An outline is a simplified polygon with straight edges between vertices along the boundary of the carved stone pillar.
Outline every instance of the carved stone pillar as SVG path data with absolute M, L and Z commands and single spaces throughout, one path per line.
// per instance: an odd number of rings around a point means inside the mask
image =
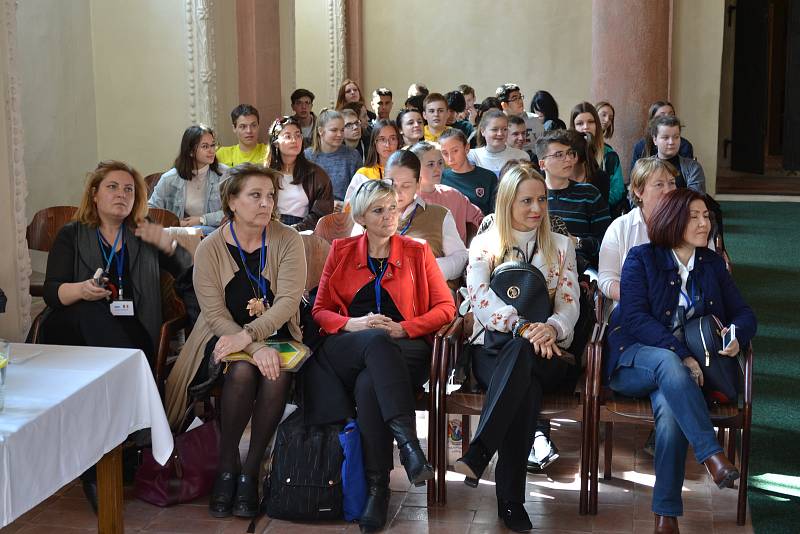
M 329 83 L 328 94 L 330 105 L 335 105 L 339 87 L 344 79 L 347 77 L 347 37 L 345 0 L 328 0 L 327 4 L 329 24 L 329 48 L 330 52 L 329 65 Z
M 188 73 L 189 77 L 189 110 L 190 120 L 194 123 L 203 123 L 216 128 L 217 99 L 214 28 L 212 18 L 214 0 L 186 0 Z
M 592 0 L 592 76 L 591 91 L 593 104 L 603 99 L 610 102 L 616 110 L 614 137 L 610 142 L 620 157 L 627 182 L 633 144 L 642 136 L 646 124 L 648 107 L 653 101 L 669 99 L 669 87 L 671 60 L 672 0 Z
M 26 179 L 23 161 L 23 144 L 24 138 L 21 118 L 20 85 L 16 67 L 17 2 L 13 0 L 2 0 L 0 7 L 0 89 L 5 105 L 0 107 L 0 159 L 0 248 L 3 252 L 4 259 L 0 275 L 0 284 L 8 299 L 5 313 L 0 315 L 0 337 L 15 341 L 23 341 L 31 322 L 30 313 L 31 298 L 29 292 L 31 265 L 26 238 L 25 200 L 27 195 Z

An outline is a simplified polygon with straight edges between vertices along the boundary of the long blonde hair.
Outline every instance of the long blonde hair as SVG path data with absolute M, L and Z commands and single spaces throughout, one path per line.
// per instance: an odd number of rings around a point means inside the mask
M 512 206 L 518 190 L 521 183 L 527 180 L 535 180 L 540 182 L 547 192 L 545 179 L 527 161 L 509 168 L 503 175 L 500 181 L 496 199 L 494 228 L 495 226 L 497 234 L 496 247 L 494 256 L 496 265 L 503 262 L 512 251 L 515 244 L 512 225 Z M 537 232 L 537 238 L 538 249 L 543 256 L 547 264 L 557 264 L 558 252 L 552 236 L 547 203 Z

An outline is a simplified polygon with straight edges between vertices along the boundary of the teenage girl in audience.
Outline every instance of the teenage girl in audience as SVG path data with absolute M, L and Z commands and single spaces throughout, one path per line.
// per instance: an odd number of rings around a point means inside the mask
M 341 110 L 346 104 L 356 102 L 360 103 L 364 107 L 364 111 L 368 118 L 368 121 L 372 121 L 376 118 L 375 114 L 368 110 L 360 87 L 354 80 L 349 79 L 345 79 L 340 87 L 337 95 L 336 110 Z
M 494 209 L 497 186 L 497 176 L 487 169 L 474 165 L 469 161 L 468 156 L 470 149 L 466 136 L 459 130 L 451 129 L 444 132 L 440 138 L 442 156 L 447 166 L 442 175 L 442 183 L 457 189 L 463 194 L 486 215 L 492 213 Z
M 669 101 L 656 101 L 650 107 L 648 113 L 648 125 L 645 130 L 645 136 L 634 145 L 630 167 L 632 169 L 638 159 L 645 157 L 656 155 L 656 148 L 649 133 L 649 123 L 655 118 L 661 116 L 676 116 L 675 107 Z M 686 158 L 694 159 L 693 148 L 692 144 L 682 136 L 680 139 L 679 155 Z
M 181 226 L 200 226 L 206 234 L 214 230 L 220 223 L 223 217 L 220 200 L 219 185 L 227 168 L 218 162 L 216 156 L 216 145 L 214 132 L 207 126 L 201 124 L 191 126 L 184 131 L 179 153 L 174 163 L 174 167 L 161 176 L 148 202 L 149 207 L 165 209 L 174 213 L 180 220 Z
M 344 118 L 341 113 L 333 110 L 323 109 L 317 118 L 311 147 L 304 150 L 304 155 L 307 160 L 320 166 L 330 177 L 335 201 L 341 203 L 351 179 L 357 169 L 361 167 L 363 161 L 359 153 L 343 143 L 346 131 Z
M 380 120 L 375 123 L 372 133 L 364 167 L 360 168 L 353 177 L 345 195 L 346 204 L 353 194 L 364 181 L 383 178 L 385 165 L 392 153 L 398 150 L 401 134 L 393 121 L 387 120 Z
M 230 177 L 223 185 L 223 208 L 230 222 L 201 242 L 196 252 L 194 284 L 201 312 L 167 380 L 166 395 L 167 416 L 173 428 L 180 424 L 189 398 L 188 390 L 207 392 L 216 383 L 222 383 L 220 457 L 217 477 L 210 498 L 210 514 L 215 517 L 254 517 L 258 512 L 258 477 L 265 450 L 281 418 L 292 381 L 292 373 L 281 372 L 279 353 L 264 342 L 269 338 L 302 340 L 298 311 L 305 284 L 306 268 L 303 241 L 297 232 L 279 221 L 275 207 L 280 194 L 281 172 L 246 162 L 230 171 Z M 239 471 L 239 444 L 247 423 L 253 420 L 247 456 Z M 227 355 L 245 352 L 253 361 L 221 362 Z M 226 368 L 216 377 L 210 374 L 211 361 Z
M 590 133 L 593 137 L 593 146 L 598 166 L 610 176 L 610 188 L 608 198 L 608 204 L 612 213 L 616 207 L 625 197 L 625 185 L 623 179 L 619 156 L 611 147 L 605 144 L 598 114 L 593 105 L 587 102 L 581 102 L 573 108 L 570 118 L 570 127 L 581 133 Z
M 717 437 L 701 387 L 705 381 L 699 362 L 703 355 L 693 354 L 684 342 L 680 315 L 689 318 L 714 314 L 724 326 L 723 335 L 733 323 L 736 327 L 736 339 L 719 353 L 723 356 L 734 357 L 756 334 L 756 319 L 751 308 L 744 301 L 726 268 L 724 260 L 706 247 L 711 227 L 708 208 L 703 195 L 690 189 L 676 189 L 662 199 L 646 221 L 649 243 L 632 248 L 625 260 L 621 275 L 619 304 L 612 313 L 608 339 L 608 357 L 604 359 L 604 378 L 612 390 L 625 396 L 649 397 L 655 420 L 655 478 L 652 500 L 656 532 L 678 532 L 677 517 L 682 515 L 683 507 L 681 498 L 688 446 L 692 447 L 696 461 L 705 465 L 713 482 L 720 488 L 732 487 L 740 473 L 724 454 Z
M 424 120 L 421 112 L 414 109 L 404 109 L 399 112 L 396 119 L 396 124 L 400 129 L 402 136 L 402 148 L 406 149 L 423 139 Z
M 468 198 L 457 189 L 441 183 L 444 167 L 444 161 L 441 152 L 437 146 L 427 141 L 422 141 L 409 148 L 419 159 L 421 164 L 420 175 L 419 197 L 427 203 L 443 206 L 449 210 L 454 219 L 461 239 L 467 245 L 467 223 L 474 224 L 476 231 L 483 219 L 483 214 L 479 208 L 471 203 Z
M 472 136 L 468 136 L 468 140 L 471 148 L 475 148 L 479 146 L 483 146 L 486 141 L 482 138 L 479 126 L 485 113 L 491 110 L 498 110 L 502 111 L 501 102 L 495 97 L 486 97 L 477 108 L 476 121 L 475 123 L 476 127 Z
M 352 213 L 355 220 L 365 231 L 361 235 L 334 241 L 323 270 L 312 315 L 324 334 L 324 342 L 304 367 L 303 394 L 304 413 L 308 424 L 324 424 L 356 417 L 363 445 L 363 460 L 367 483 L 367 498 L 360 520 L 362 532 L 373 532 L 384 527 L 390 502 L 389 477 L 393 466 L 392 439 L 398 443 L 400 460 L 411 483 L 418 487 L 435 476 L 421 449 L 416 431 L 414 404 L 415 393 L 429 378 L 431 359 L 430 336 L 454 317 L 455 308 L 450 292 L 427 244 L 397 233 L 399 211 L 395 191 L 387 179 L 364 182 L 352 199 Z M 405 156 L 416 157 L 407 151 L 401 151 Z
M 446 280 L 457 281 L 463 273 L 467 260 L 468 253 L 463 241 L 458 232 L 453 215 L 445 207 L 427 203 L 418 196 L 421 164 L 418 157 L 412 151 L 397 151 L 390 157 L 386 167 L 386 177 L 391 180 L 397 195 L 397 210 L 400 217 L 398 232 L 402 235 L 424 240 L 428 243 Z M 354 233 L 360 232 L 360 228 L 354 227 Z
M 472 361 L 474 375 L 487 394 L 477 430 L 466 455 L 456 462 L 455 471 L 467 475 L 466 483 L 475 487 L 495 452 L 499 453 L 495 474 L 498 514 L 509 529 L 520 532 L 529 530 L 533 527 L 523 506 L 526 499 L 526 462 L 530 450 L 543 393 L 556 390 L 567 375 L 570 365 L 559 357 L 562 349 L 569 346 L 579 314 L 579 294 L 574 247 L 570 238 L 550 231 L 545 180 L 529 165 L 517 165 L 509 169 L 501 178 L 497 200 L 495 224 L 474 239 L 470 247 L 467 287 L 475 319 L 473 336 L 477 335 Z M 506 261 L 526 261 L 538 268 L 545 277 L 548 290 L 554 295 L 552 315 L 543 323 L 531 323 L 489 288 L 491 274 L 495 267 Z M 492 331 L 510 333 L 514 336 L 500 348 L 486 349 L 481 325 Z
M 362 165 L 367 149 L 367 142 L 362 134 L 361 122 L 359 118 L 358 113 L 346 107 L 340 111 L 344 121 L 344 143 L 348 148 L 356 150 L 360 155 Z
M 475 165 L 488 169 L 497 175 L 504 164 L 510 159 L 514 159 L 530 161 L 530 156 L 525 152 L 507 145 L 508 131 L 508 117 L 500 110 L 491 109 L 483 114 L 479 127 L 481 138 L 486 142 L 485 146 L 471 150 L 468 155 L 469 160 Z
M 299 231 L 314 229 L 318 220 L 323 216 L 333 212 L 333 195 L 331 181 L 327 174 L 322 168 L 306 159 L 303 150 L 303 138 L 299 123 L 294 118 L 286 116 L 275 120 L 270 129 L 266 166 L 281 172 L 282 178 L 280 186 L 281 192 L 275 208 L 284 224 L 290 225 Z
M 530 111 L 542 121 L 545 131 L 549 131 L 559 129 L 566 129 L 566 125 L 559 117 L 558 105 L 553 96 L 548 91 L 540 90 L 535 93 L 531 101 Z
M 607 204 L 609 197 L 610 181 L 609 176 L 597 163 L 592 135 L 588 132 L 582 134 L 574 130 L 567 130 L 572 140 L 572 147 L 575 151 L 577 155 L 577 160 L 574 167 L 573 181 L 592 184 L 599 190 Z
M 631 248 L 649 242 L 647 231 L 647 222 L 661 199 L 676 188 L 676 180 L 677 170 L 670 162 L 653 157 L 639 159 L 631 174 L 630 183 L 631 195 L 635 208 L 612 222 L 605 234 L 600 248 L 599 259 L 599 286 L 604 295 L 617 303 L 620 297 L 620 280 L 623 264 Z
M 600 101 L 595 105 L 601 125 L 604 141 L 607 141 L 613 137 L 614 129 L 615 111 L 612 105 L 606 101 Z
M 649 124 L 648 133 L 652 143 L 655 147 L 654 154 L 660 159 L 669 161 L 678 170 L 677 183 L 678 188 L 686 187 L 705 194 L 705 177 L 703 169 L 699 162 L 694 159 L 680 156 L 681 132 L 682 126 L 680 120 L 672 115 L 662 115 L 654 118 Z

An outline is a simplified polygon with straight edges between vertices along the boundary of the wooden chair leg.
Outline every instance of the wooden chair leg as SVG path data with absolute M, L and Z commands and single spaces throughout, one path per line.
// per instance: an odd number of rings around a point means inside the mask
M 743 426 L 741 435 L 740 468 L 740 478 L 737 508 L 737 525 L 745 525 L 747 505 L 747 495 L 749 464 L 752 406 L 745 404 L 744 409 Z
M 589 466 L 590 470 L 590 482 L 588 510 L 589 514 L 593 515 L 597 515 L 599 483 L 598 476 L 599 471 L 598 467 L 599 461 L 599 445 L 600 405 L 594 402 L 592 419 L 591 419 L 593 426 L 591 438 L 591 443 L 590 462 Z
M 462 457 L 466 455 L 469 448 L 470 437 L 471 433 L 471 417 L 468 415 L 462 415 L 462 445 L 461 443 L 462 452 L 461 450 Z
M 589 438 L 589 431 L 592 427 L 588 419 L 588 405 L 584 403 L 583 416 L 581 423 L 581 433 L 582 437 L 581 441 L 580 458 L 580 484 L 579 507 L 579 515 L 586 515 L 588 511 L 588 507 L 589 477 L 587 452 L 589 448 L 588 444 Z
M 727 438 L 727 454 L 728 458 L 731 463 L 735 464 L 736 456 L 736 442 L 737 430 L 734 428 L 730 428 L 726 430 Z
M 720 445 L 720 446 L 724 448 L 725 444 L 724 438 L 725 436 L 725 429 L 722 427 L 718 427 L 717 432 L 717 438 Z
M 437 415 L 435 409 L 435 391 L 430 391 L 429 396 L 428 425 L 428 461 L 435 469 L 438 464 L 437 459 L 437 444 L 436 419 Z M 429 507 L 435 505 L 437 501 L 436 473 L 434 471 L 434 478 L 427 482 L 427 503 Z
M 613 435 L 613 422 L 605 422 L 605 434 L 604 457 L 604 473 L 603 477 L 606 481 L 612 478 Z
M 447 442 L 447 415 L 445 409 L 444 402 L 439 407 L 439 411 L 437 419 L 437 490 L 438 497 L 437 500 L 440 505 L 446 504 L 446 474 L 448 465 Z M 445 385 L 441 385 L 443 390 Z

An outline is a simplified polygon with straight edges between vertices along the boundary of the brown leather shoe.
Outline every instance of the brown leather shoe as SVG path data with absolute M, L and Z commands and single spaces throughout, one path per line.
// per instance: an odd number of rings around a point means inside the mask
M 659 514 L 655 514 L 655 523 L 654 534 L 679 534 L 678 522 L 676 517 L 657 515 Z
M 725 488 L 732 488 L 735 480 L 739 478 L 740 474 L 738 470 L 727 458 L 721 451 L 708 458 L 704 464 L 715 483 L 720 489 Z

